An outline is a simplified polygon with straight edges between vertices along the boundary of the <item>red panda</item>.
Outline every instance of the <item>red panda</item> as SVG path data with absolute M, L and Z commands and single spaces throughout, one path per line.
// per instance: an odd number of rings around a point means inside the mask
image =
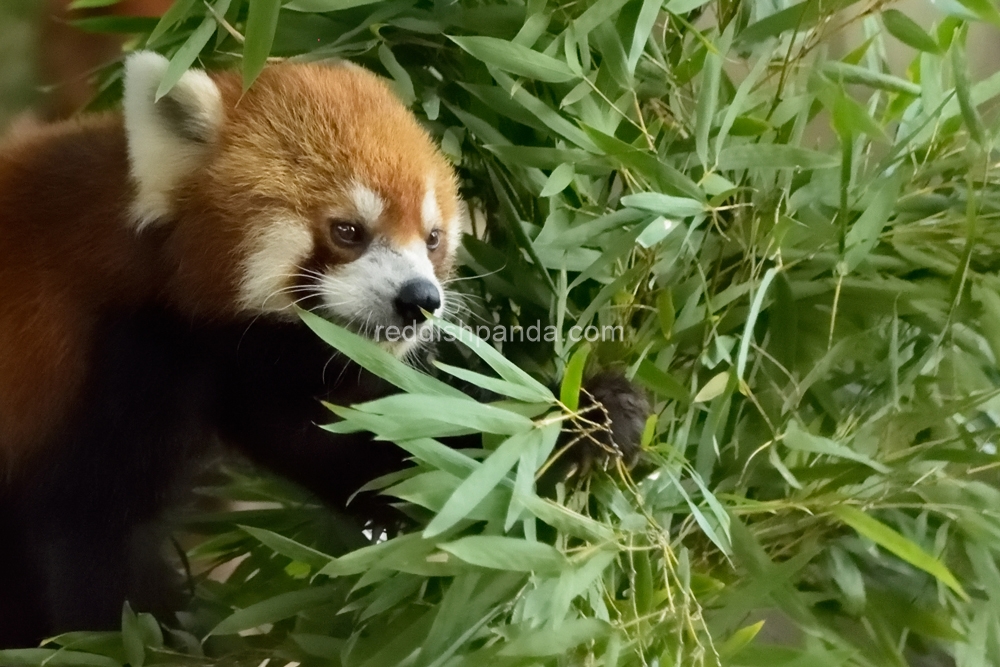
M 350 404 L 386 392 L 372 375 L 328 369 L 332 353 L 299 322 L 292 306 L 301 305 L 366 335 L 386 326 L 428 326 L 423 311 L 441 313 L 446 296 L 442 287 L 454 261 L 462 212 L 455 173 L 421 126 L 378 77 L 354 65 L 280 64 L 268 67 L 245 94 L 238 73 L 189 70 L 164 96 L 158 94 L 168 61 L 152 52 L 138 52 L 125 63 L 123 111 L 21 131 L 0 145 L 0 465 L 0 646 L 27 645 L 58 631 L 116 628 L 125 599 L 138 608 L 166 614 L 180 605 L 175 580 L 159 551 L 166 540 L 161 518 L 184 485 L 187 471 L 218 438 L 339 507 L 364 483 L 404 464 L 398 447 L 359 434 L 335 436 L 314 426 L 329 419 L 318 399 Z M 648 404 L 627 386 L 610 384 L 614 389 L 593 392 L 610 412 L 617 445 L 634 448 Z M 385 344 L 401 356 L 411 349 L 406 341 Z

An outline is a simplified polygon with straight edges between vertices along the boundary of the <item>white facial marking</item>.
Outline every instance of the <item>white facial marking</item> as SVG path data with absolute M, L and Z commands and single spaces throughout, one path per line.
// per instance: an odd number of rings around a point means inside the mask
M 320 290 L 329 313 L 342 323 L 353 327 L 362 333 L 374 333 L 379 326 L 383 332 L 389 325 L 402 329 L 405 324 L 396 312 L 394 302 L 403 284 L 414 279 L 426 279 L 437 287 L 442 303 L 434 313 L 439 315 L 443 308 L 444 292 L 434 272 L 434 268 L 428 257 L 425 244 L 421 241 L 402 248 L 395 248 L 383 242 L 374 244 L 358 260 L 330 269 L 320 282 Z M 395 354 L 401 355 L 411 348 L 415 340 L 390 347 Z
M 428 187 L 422 202 L 421 213 L 423 227 L 425 234 L 429 234 L 433 229 L 441 227 L 442 222 L 442 218 L 435 191 L 433 184 L 428 183 Z
M 154 52 L 140 51 L 129 56 L 125 65 L 123 105 L 131 175 L 137 189 L 132 211 L 135 227 L 140 229 L 152 223 L 167 219 L 171 213 L 171 194 L 180 182 L 203 162 L 208 148 L 207 144 L 179 135 L 177 129 L 165 115 L 164 108 L 156 105 L 156 93 L 168 65 L 168 60 Z M 223 118 L 221 95 L 213 80 L 202 70 L 188 70 L 168 93 L 169 100 L 198 127 L 211 132 L 221 125 Z
M 357 214 L 361 216 L 362 220 L 371 227 L 375 226 L 384 211 L 384 201 L 380 195 L 369 188 L 359 183 L 355 182 L 352 186 L 349 195 L 355 207 Z
M 291 305 L 306 294 L 288 289 L 293 283 L 293 276 L 298 273 L 303 262 L 308 259 L 313 250 L 313 235 L 306 225 L 295 220 L 276 220 L 248 241 L 248 252 L 242 266 L 243 278 L 240 288 L 240 305 L 245 309 L 256 312 L 274 312 L 285 311 L 292 317 Z
M 446 226 L 446 240 L 448 253 L 450 257 L 454 257 L 460 243 L 461 237 L 467 225 L 471 230 L 471 225 L 462 224 L 468 220 L 468 211 L 464 203 L 460 201 L 459 210 Z

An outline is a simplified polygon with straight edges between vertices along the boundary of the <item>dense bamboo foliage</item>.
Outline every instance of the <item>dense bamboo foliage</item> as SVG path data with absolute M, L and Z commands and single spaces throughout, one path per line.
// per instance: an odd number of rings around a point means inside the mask
M 465 241 L 452 321 L 555 331 L 549 340 L 479 340 L 443 321 L 438 326 L 463 340 L 438 346 L 435 365 L 420 371 L 394 361 L 372 344 L 305 314 L 317 333 L 406 392 L 362 407 L 337 406 L 338 429 L 366 429 L 399 443 L 418 465 L 374 484 L 416 518 L 415 530 L 377 542 L 279 482 L 234 471 L 230 482 L 205 494 L 273 503 L 261 509 L 198 516 L 188 528 L 204 538 L 189 552 L 198 598 L 182 629 L 160 630 L 150 617 L 125 612 L 122 633 L 63 635 L 45 649 L 7 653 L 4 664 L 236 664 L 442 667 L 564 665 L 1000 665 L 1000 497 L 996 440 L 1000 415 L 1000 226 L 1000 181 L 994 148 L 1000 76 L 970 81 L 966 43 L 970 23 L 1000 26 L 1000 13 L 986 0 L 956 0 L 927 28 L 886 3 L 848 0 L 599 0 L 595 2 L 370 0 L 180 0 L 139 42 L 172 56 L 175 76 L 194 63 L 242 66 L 248 86 L 268 58 L 350 59 L 388 76 L 458 166 L 477 228 Z M 564 417 L 574 414 L 583 368 L 617 365 L 650 390 L 658 411 L 644 438 L 644 461 L 631 474 L 618 465 L 545 498 L 534 490 Z M 470 429 L 484 432 L 484 451 L 452 451 L 436 439 Z M 622 334 L 591 345 L 572 336 L 592 324 Z M 459 381 L 505 399 L 484 405 L 450 388 Z M 885 53 L 890 45 L 912 57 L 905 72 L 890 72 Z M 213 567 L 239 558 L 231 573 L 207 577 Z M 117 95 L 113 71 L 103 101 Z

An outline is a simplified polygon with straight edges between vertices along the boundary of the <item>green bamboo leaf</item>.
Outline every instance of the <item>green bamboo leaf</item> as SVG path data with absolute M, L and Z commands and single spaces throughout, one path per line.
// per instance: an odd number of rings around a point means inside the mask
M 541 197 L 547 197 L 552 196 L 561 192 L 571 183 L 575 175 L 575 169 L 573 164 L 565 163 L 560 165 L 553 170 L 540 194 Z
M 890 527 L 850 505 L 838 505 L 832 509 L 832 514 L 862 535 L 913 566 L 928 573 L 949 587 L 965 601 L 970 599 L 956 578 L 942 562 Z
M 672 375 L 661 370 L 647 360 L 642 360 L 636 372 L 635 379 L 665 398 L 685 404 L 691 401 L 691 397 L 687 388 Z
M 540 574 L 556 574 L 567 567 L 568 563 L 564 555 L 552 546 L 542 543 L 513 538 L 494 536 L 470 536 L 449 543 L 441 544 L 441 549 L 470 564 L 488 568 L 516 572 L 532 572 Z
M 519 656 L 535 658 L 550 656 L 562 656 L 581 644 L 599 639 L 609 634 L 611 627 L 607 622 L 593 618 L 568 619 L 555 628 L 546 627 L 528 630 L 511 638 L 509 642 L 505 643 L 498 653 L 503 656 Z
M 414 475 L 386 489 L 385 494 L 424 508 L 437 515 L 444 510 L 449 500 L 464 482 L 464 480 L 439 470 L 434 470 Z M 511 503 L 511 480 L 507 477 L 502 477 L 499 483 L 484 492 L 475 504 L 461 509 L 461 515 L 458 520 L 481 521 L 492 521 L 503 515 Z M 411 564 L 406 571 L 415 571 L 414 565 L 418 565 L 417 569 L 426 569 L 426 564 Z M 437 568 L 447 564 L 443 562 L 434 564 Z M 384 569 L 388 567 L 384 562 L 378 566 Z
M 550 23 L 552 18 L 551 14 L 543 11 L 544 6 L 540 7 L 538 11 L 533 11 L 529 5 L 528 11 L 529 15 L 512 41 L 513 42 L 529 48 L 533 46 L 541 35 L 544 34 Z
M 464 397 L 461 391 L 450 386 L 407 365 L 373 342 L 325 320 L 308 311 L 298 310 L 299 317 L 322 339 L 356 363 L 403 390 L 408 392 L 459 397 Z
M 736 45 L 742 48 L 776 37 L 790 30 L 804 31 L 816 25 L 820 18 L 855 4 L 859 0 L 807 0 L 777 12 L 748 26 L 737 36 Z
M 554 401 L 552 394 L 545 386 L 533 378 L 529 374 L 507 359 L 489 344 L 464 327 L 456 325 L 432 315 L 430 319 L 433 325 L 462 343 L 479 356 L 505 380 L 532 390 L 539 396 L 548 401 Z
M 566 63 L 515 42 L 484 36 L 466 36 L 462 37 L 449 35 L 448 38 L 474 57 L 508 72 L 540 81 L 559 83 L 569 81 L 577 77 Z
M 546 437 L 547 429 L 533 429 L 528 432 L 512 436 L 503 443 L 471 474 L 459 485 L 439 512 L 424 530 L 423 535 L 427 538 L 435 537 L 446 531 L 460 521 L 487 496 L 512 469 L 524 451 L 540 445 Z
M 337 434 L 348 434 L 368 431 L 383 439 L 395 442 L 405 439 L 443 438 L 473 433 L 474 429 L 436 418 L 436 413 L 423 414 L 419 416 L 411 414 L 399 415 L 370 412 L 328 404 L 323 404 L 342 420 L 320 427 L 326 431 Z
M 282 593 L 251 605 L 245 608 L 237 610 L 217 624 L 208 634 L 217 636 L 233 634 L 292 617 L 303 611 L 325 604 L 344 594 L 344 586 L 337 584 L 313 587 Z
M 626 4 L 627 0 L 597 0 L 573 21 L 572 26 L 574 36 L 579 39 L 606 22 Z
M 623 205 L 656 213 L 665 216 L 679 218 L 688 218 L 708 212 L 706 205 L 699 201 L 692 199 L 651 192 L 643 192 L 629 195 L 622 197 L 621 201 Z
M 249 9 L 245 33 L 245 41 L 243 47 L 243 90 L 247 90 L 263 69 L 270 53 L 277 26 L 279 13 L 281 6 L 281 0 L 249 0 Z M 223 9 L 219 14 L 225 14 Z
M 914 21 L 899 10 L 893 9 L 885 9 L 881 14 L 883 22 L 889 33 L 902 42 L 918 50 L 931 53 L 939 54 L 941 49 L 937 42 Z
M 982 21 L 989 23 L 995 26 L 1000 26 L 1000 12 L 990 0 L 958 0 L 958 2 L 973 13 L 977 17 Z
M 715 125 L 715 117 L 718 106 L 718 99 L 724 54 L 728 53 L 732 40 L 736 24 L 731 22 L 713 49 L 706 56 L 695 114 L 695 137 L 696 151 L 701 162 L 706 167 L 710 166 L 708 141 L 711 132 Z
M 895 93 L 901 93 L 911 95 L 920 95 L 921 89 L 919 85 L 901 78 L 848 63 L 837 61 L 830 61 L 823 64 L 822 71 L 831 79 L 845 83 L 866 85 L 873 88 Z
M 740 84 L 731 102 L 727 107 L 715 143 L 715 159 L 718 160 L 718 155 L 727 143 L 728 138 L 731 132 L 737 136 L 750 136 L 763 133 L 769 127 L 767 123 L 739 115 L 747 112 L 748 101 L 759 80 L 766 70 L 772 59 L 768 56 L 759 57 L 746 77 Z M 752 128 L 748 129 L 750 125 L 765 126 L 758 132 Z
M 668 219 L 662 216 L 658 216 L 654 220 L 648 223 L 636 240 L 637 244 L 642 247 L 648 249 L 653 247 L 666 238 L 669 234 L 680 226 L 675 220 Z
M 405 106 L 411 106 L 416 98 L 415 92 L 411 77 L 404 67 L 402 67 L 389 47 L 384 43 L 379 45 L 378 54 L 383 65 L 393 78 L 396 91 Z
M 886 140 L 887 138 L 882 128 L 868 114 L 866 109 L 843 90 L 837 89 L 836 97 L 832 110 L 832 122 L 835 130 L 843 140 L 849 141 L 853 138 L 864 134 L 874 139 L 881 140 Z
M 214 34 L 217 27 L 215 19 L 210 16 L 204 19 L 198 27 L 191 34 L 170 60 L 155 94 L 155 100 L 158 101 L 171 90 L 195 61 L 205 46 Z M 230 0 L 219 0 L 213 5 L 218 14 L 224 14 L 228 8 Z
M 547 128 L 583 149 L 598 153 L 596 147 L 586 134 L 547 104 L 528 92 L 511 78 L 494 67 L 491 72 L 498 84 L 516 102 L 536 118 Z
M 743 379 L 749 352 L 749 346 L 752 340 L 757 319 L 761 311 L 764 297 L 771 282 L 777 273 L 777 268 L 772 267 L 767 270 L 757 289 L 748 314 L 741 339 L 736 364 L 736 376 L 739 381 Z
M 124 603 L 122 611 L 121 629 L 123 645 L 130 667 L 143 667 L 146 656 L 146 650 L 138 618 L 128 602 Z
M 560 399 L 564 406 L 571 412 L 575 412 L 579 406 L 579 398 L 586 361 L 591 349 L 589 344 L 583 342 L 574 353 L 567 364 L 563 377 L 560 389 Z
M 889 474 L 891 469 L 865 455 L 859 453 L 847 446 L 826 438 L 814 435 L 802 429 L 796 421 L 791 421 L 788 426 L 782 440 L 785 445 L 791 449 L 841 458 L 858 462 L 863 464 L 882 474 Z
M 952 62 L 956 93 L 960 109 L 967 128 L 973 139 L 982 145 L 984 138 L 984 130 L 982 120 L 972 99 L 968 68 L 968 64 L 966 60 L 966 33 L 964 28 L 959 31 L 959 38 L 954 40 L 951 49 Z
M 301 562 L 317 569 L 323 568 L 334 559 L 330 556 L 286 537 L 262 528 L 243 525 L 239 525 L 240 529 L 254 537 L 264 545 L 276 552 L 293 560 Z
M 767 168 L 782 169 L 797 169 L 808 170 L 829 168 L 838 166 L 840 161 L 838 156 L 796 146 L 781 144 L 749 144 L 726 147 L 719 152 L 717 167 L 721 170 L 733 170 Z
M 561 149 L 544 147 L 485 144 L 485 148 L 499 157 L 503 162 L 512 167 L 532 167 L 542 169 L 556 169 L 567 163 L 578 169 L 581 163 L 590 162 L 601 167 L 602 173 L 610 168 L 610 161 L 604 160 L 603 164 L 594 160 L 601 160 L 590 153 L 577 149 Z
M 34 649 L 14 649 L 0 650 L 0 663 L 7 667 L 38 667 L 42 665 L 49 667 L 122 667 L 122 663 L 108 657 L 73 650 L 33 648 Z
M 732 380 L 732 376 L 731 372 L 727 370 L 717 374 L 707 381 L 703 387 L 698 392 L 693 400 L 697 403 L 705 403 L 710 401 L 723 394 L 723 393 Z
M 673 292 L 669 287 L 663 289 L 657 297 L 656 303 L 659 325 L 665 339 L 669 340 L 672 336 L 676 313 L 675 307 L 673 301 Z
M 419 533 L 411 533 L 385 541 L 363 547 L 355 550 L 335 559 L 317 574 L 334 577 L 349 576 L 363 573 L 400 556 L 404 558 L 424 558 L 436 548 L 435 542 L 424 540 Z
M 753 641 L 766 622 L 762 620 L 758 622 L 744 627 L 738 630 L 725 641 L 719 649 L 719 655 L 725 659 L 732 658 Z
M 853 271 L 871 252 L 876 246 L 879 237 L 894 209 L 902 183 L 902 176 L 898 174 L 886 180 L 880 185 L 868 207 L 848 231 L 845 238 L 845 253 L 844 257 L 848 270 Z
M 434 366 L 451 375 L 488 391 L 529 403 L 549 402 L 552 398 L 550 392 L 540 392 L 535 389 L 501 379 L 491 377 L 471 371 L 435 361 Z
M 639 60 L 651 35 L 663 4 L 662 0 L 643 0 L 636 22 L 628 54 L 627 63 L 629 73 L 634 75 Z
M 146 44 L 153 45 L 182 19 L 187 16 L 195 4 L 196 0 L 175 0 L 171 6 L 166 10 L 149 36 Z
M 68 4 L 68 9 L 73 10 L 77 10 L 112 6 L 121 2 L 123 0 L 74 0 Z
M 392 395 L 355 406 L 351 414 L 370 413 L 386 420 L 398 420 L 404 426 L 407 420 L 425 419 L 484 432 L 510 435 L 534 429 L 534 424 L 530 419 L 511 411 L 478 402 L 468 397 L 460 398 L 449 396 L 407 393 Z
M 664 9 L 664 10 L 674 14 L 686 14 L 707 4 L 711 0 L 668 0 Z
M 383 0 L 292 0 L 283 7 L 294 11 L 306 13 L 322 13 L 338 11 L 374 4 L 381 2 Z
M 569 509 L 562 505 L 536 495 L 531 495 L 518 499 L 528 511 L 539 519 L 563 533 L 598 544 L 610 543 L 615 539 L 615 534 L 612 528 L 601 522 Z
M 684 488 L 675 473 L 669 470 L 664 470 L 665 475 L 670 479 L 690 510 L 692 516 L 705 535 L 724 555 L 728 556 L 733 553 L 732 541 L 728 532 L 729 528 L 728 522 L 722 535 L 716 528 L 720 527 L 717 522 L 710 521 Z
M 583 130 L 599 151 L 621 162 L 624 167 L 635 170 L 656 183 L 669 194 L 684 196 L 699 200 L 707 198 L 703 189 L 685 174 L 649 153 L 638 149 L 614 137 L 583 124 Z

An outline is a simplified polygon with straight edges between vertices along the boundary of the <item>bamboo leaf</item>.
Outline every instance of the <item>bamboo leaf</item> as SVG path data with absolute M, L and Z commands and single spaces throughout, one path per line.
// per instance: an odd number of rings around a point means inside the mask
M 719 655 L 724 658 L 731 658 L 738 654 L 741 650 L 751 643 L 763 627 L 766 621 L 762 621 L 743 627 L 730 636 L 719 649 Z
M 513 538 L 493 536 L 471 536 L 440 545 L 441 549 L 470 564 L 488 568 L 521 572 L 533 572 L 543 574 L 554 574 L 566 568 L 568 564 L 563 554 L 550 545 Z
M 322 13 L 345 10 L 378 3 L 382 0 L 292 0 L 283 6 L 296 12 Z
M 75 10 L 106 7 L 115 5 L 123 0 L 74 0 L 68 4 L 68 9 Z
M 854 270 L 863 260 L 867 258 L 878 242 L 878 238 L 892 213 L 903 179 L 898 175 L 888 179 L 881 184 L 875 194 L 870 205 L 847 232 L 845 242 L 845 260 L 848 270 Z
M 571 412 L 575 412 L 579 406 L 579 396 L 582 383 L 585 364 L 591 349 L 589 345 L 584 343 L 574 352 L 566 366 L 560 389 L 560 401 Z
M 782 441 L 788 447 L 796 450 L 837 457 L 854 461 L 861 463 L 883 474 L 888 474 L 892 471 L 886 466 L 841 444 L 829 439 L 814 435 L 800 428 L 794 420 L 789 424 Z
M 448 35 L 448 38 L 476 58 L 511 73 L 544 82 L 565 82 L 577 78 L 571 69 L 563 62 L 515 42 L 484 36 L 473 36 L 461 37 Z
M 719 152 L 717 167 L 721 170 L 736 170 L 752 168 L 795 169 L 809 170 L 830 168 L 838 166 L 840 161 L 837 156 L 795 146 L 777 144 L 727 146 Z
M 918 50 L 933 53 L 940 53 L 941 49 L 937 42 L 914 21 L 902 12 L 896 9 L 887 9 L 882 12 L 881 17 L 888 32 L 902 42 Z
M 279 621 L 326 603 L 345 593 L 343 586 L 335 584 L 323 586 L 312 587 L 280 594 L 235 611 L 220 622 L 210 631 L 208 635 L 229 635 Z
M 836 517 L 859 533 L 913 566 L 930 574 L 950 588 L 963 600 L 969 600 L 968 596 L 958 581 L 945 565 L 924 550 L 919 546 L 888 526 L 858 509 L 848 505 L 838 505 L 831 510 Z
M 245 33 L 245 39 L 243 51 L 243 90 L 247 90 L 263 69 L 271 50 L 277 26 L 279 13 L 281 6 L 281 0 L 248 0 L 249 9 Z M 218 14 L 224 14 L 226 10 L 221 10 Z
M 314 568 L 321 569 L 332 561 L 332 557 L 328 555 L 269 530 L 257 527 L 241 525 L 240 528 L 258 540 L 263 544 L 278 553 L 299 562 L 305 563 Z
M 460 391 L 449 386 L 408 366 L 380 347 L 375 343 L 327 321 L 308 311 L 298 310 L 299 316 L 318 336 L 356 363 L 402 389 L 408 391 L 457 397 L 464 397 Z
M 208 42 L 214 34 L 217 27 L 215 19 L 211 17 L 206 17 L 199 26 L 187 39 L 170 60 L 155 94 L 155 100 L 158 101 L 172 89 L 184 74 L 192 65 Z M 218 0 L 215 5 L 216 13 L 224 14 L 229 4 L 229 0 Z
M 660 214 L 664 216 L 683 218 L 696 216 L 707 212 L 706 206 L 697 200 L 651 192 L 630 194 L 620 199 L 623 205 Z
M 147 39 L 147 43 L 154 44 L 183 18 L 188 15 L 194 5 L 196 0 L 176 0 L 164 13 Z
M 540 194 L 541 197 L 547 197 L 552 196 L 561 192 L 571 183 L 575 175 L 575 170 L 573 165 L 569 163 L 561 164 L 553 170 Z
M 355 406 L 351 414 L 368 413 L 380 416 L 383 420 L 398 419 L 402 427 L 399 431 L 404 432 L 407 420 L 415 420 L 421 417 L 431 420 L 489 433 L 514 434 L 531 430 L 535 426 L 531 420 L 517 413 L 487 404 L 482 404 L 470 398 L 460 398 L 439 395 L 409 393 L 392 395 Z
M 540 446 L 546 437 L 547 429 L 534 429 L 528 432 L 511 436 L 459 485 L 424 531 L 424 537 L 429 538 L 439 535 L 453 526 L 461 520 L 487 496 L 510 471 L 524 452 L 530 448 Z
M 912 95 L 920 95 L 921 89 L 919 85 L 898 77 L 848 63 L 836 61 L 830 61 L 823 65 L 823 72 L 833 80 L 848 83 L 865 85 L 877 89 Z
M 42 665 L 57 667 L 122 667 L 122 663 L 107 657 L 79 651 L 34 648 L 32 649 L 12 649 L 0 650 L 0 660 L 5 666 L 16 667 L 35 667 Z
M 505 358 L 490 345 L 466 329 L 436 317 L 431 317 L 431 322 L 442 331 L 458 340 L 479 356 L 502 377 L 509 382 L 522 386 L 535 392 L 537 396 L 542 397 L 548 401 L 555 400 L 550 391 L 543 385 L 517 366 Z

